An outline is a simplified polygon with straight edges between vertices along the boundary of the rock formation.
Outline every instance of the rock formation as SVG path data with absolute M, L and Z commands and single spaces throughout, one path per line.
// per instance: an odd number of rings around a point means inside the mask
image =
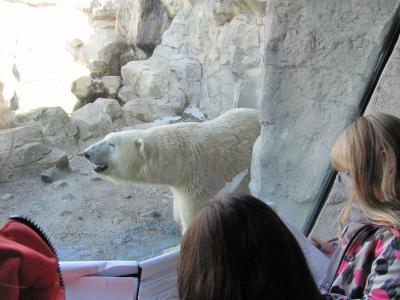
M 198 105 L 211 119 L 230 109 L 236 107 L 257 107 L 260 97 L 261 79 L 264 68 L 261 55 L 264 37 L 263 17 L 265 13 L 265 1 L 233 1 L 229 0 L 221 1 L 203 1 L 161 1 L 166 5 L 170 15 L 175 15 L 169 27 L 164 34 L 161 45 L 156 48 L 151 58 L 147 60 L 138 62 L 134 61 L 122 68 L 122 74 L 124 85 L 120 92 L 120 98 L 125 101 L 141 98 L 147 100 L 151 105 L 166 104 L 169 108 L 169 112 L 179 113 L 186 104 Z

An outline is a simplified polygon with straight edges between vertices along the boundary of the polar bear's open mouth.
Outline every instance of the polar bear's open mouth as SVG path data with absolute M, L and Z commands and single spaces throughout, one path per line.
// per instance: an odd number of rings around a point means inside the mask
M 106 164 L 102 165 L 94 165 L 93 170 L 97 173 L 101 173 L 107 170 L 108 169 L 108 165 Z

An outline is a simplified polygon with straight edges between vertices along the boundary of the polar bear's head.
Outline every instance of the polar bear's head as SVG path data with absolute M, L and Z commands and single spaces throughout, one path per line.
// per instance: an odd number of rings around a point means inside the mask
M 136 130 L 134 131 L 130 131 L 114 133 L 111 133 L 101 140 L 85 149 L 83 153 L 87 160 L 93 164 L 93 169 L 96 173 L 100 173 L 116 181 L 131 181 L 139 177 L 143 163 L 144 155 L 144 143 L 141 130 Z

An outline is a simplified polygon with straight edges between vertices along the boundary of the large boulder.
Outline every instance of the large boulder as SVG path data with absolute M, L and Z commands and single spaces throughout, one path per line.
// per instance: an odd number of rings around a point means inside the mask
M 100 78 L 94 78 L 90 76 L 84 76 L 74 80 L 71 87 L 71 91 L 80 101 L 79 105 L 76 108 L 92 102 L 96 100 L 96 99 L 105 95 L 105 89 L 103 83 Z
M 52 149 L 48 146 L 47 140 L 43 137 L 41 129 L 39 125 L 27 125 L 4 130 L 0 130 L 0 162 L 2 165 L 0 172 L 0 179 L 7 179 L 12 175 L 30 172 L 37 172 L 51 167 L 66 168 L 69 162 L 67 154 L 62 150 L 56 148 Z
M 170 52 L 168 48 L 158 47 L 151 58 L 147 60 L 130 62 L 122 68 L 121 72 L 124 84 L 119 93 L 119 99 L 125 102 L 132 101 L 148 101 L 153 108 L 153 119 L 161 116 L 181 114 L 189 103 L 196 105 L 200 102 L 201 94 L 201 67 L 199 62 L 194 58 Z
M 42 143 L 43 139 L 42 132 L 40 126 L 36 125 L 29 125 L 21 126 L 9 129 L 0 130 L 0 151 L 2 154 L 6 153 L 10 151 L 14 148 L 20 147 L 26 144 L 35 142 Z
M 105 75 L 116 76 L 120 76 L 121 67 L 130 61 L 137 60 L 142 60 L 148 57 L 138 46 L 128 44 L 125 40 L 117 40 L 110 43 L 100 50 L 98 56 L 98 60 L 94 60 L 89 64 L 89 68 L 93 76 L 100 77 Z
M 79 131 L 79 139 L 84 141 L 90 138 L 102 136 L 114 130 L 122 125 L 123 116 L 121 108 L 117 101 L 113 99 L 106 99 L 100 98 L 93 103 L 89 103 L 76 111 L 71 115 L 71 119 L 78 125 Z
M 103 113 L 97 113 L 93 108 L 93 104 L 89 103 L 76 111 L 71 115 L 73 121 L 78 125 L 79 131 L 79 139 L 86 142 L 89 138 L 98 137 L 104 135 L 112 131 L 112 124 L 111 120 L 107 114 Z
M 97 110 L 108 115 L 110 118 L 112 122 L 116 122 L 122 119 L 122 115 L 123 115 L 121 108 L 121 107 L 117 101 L 113 99 L 99 98 L 93 103 Z
M 118 91 L 121 86 L 121 76 L 108 76 L 100 77 L 84 76 L 79 78 L 72 83 L 71 90 L 74 94 L 79 100 L 75 106 L 75 109 L 77 109 L 88 103 L 92 103 L 99 98 L 116 98 L 118 94 Z
M 35 142 L 24 144 L 17 148 L 14 148 L 11 152 L 10 160 L 13 169 L 20 168 L 27 168 L 31 164 L 40 160 L 52 151 L 47 146 L 43 141 L 41 142 Z
M 141 122 L 150 122 L 154 120 L 154 104 L 151 99 L 145 100 L 135 99 L 137 100 L 131 100 L 126 103 L 122 108 L 124 115 L 125 124 L 128 126 L 132 126 L 137 124 Z
M 109 98 L 116 99 L 117 97 L 118 91 L 121 86 L 121 77 L 119 76 L 104 76 L 102 79 L 103 84 L 105 93 L 105 98 Z
M 20 125 L 27 124 L 36 124 L 40 127 L 43 137 L 46 138 L 47 144 L 52 147 L 61 148 L 72 148 L 77 145 L 78 129 L 77 125 L 73 123 L 67 113 L 60 107 L 44 107 L 32 110 L 25 113 L 19 114 L 15 117 L 15 122 Z

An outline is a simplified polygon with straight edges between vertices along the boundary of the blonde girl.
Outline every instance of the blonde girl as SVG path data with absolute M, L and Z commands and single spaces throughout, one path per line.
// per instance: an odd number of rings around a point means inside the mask
M 346 129 L 333 146 L 331 153 L 331 161 L 336 170 L 341 174 L 348 177 L 351 192 L 349 202 L 340 217 L 340 224 L 344 228 L 339 247 L 334 255 L 327 275 L 321 287 L 327 294 L 328 299 L 400 299 L 400 147 L 400 119 L 392 115 L 381 113 L 371 115 L 359 118 Z M 354 207 L 359 208 L 362 218 L 354 216 Z

